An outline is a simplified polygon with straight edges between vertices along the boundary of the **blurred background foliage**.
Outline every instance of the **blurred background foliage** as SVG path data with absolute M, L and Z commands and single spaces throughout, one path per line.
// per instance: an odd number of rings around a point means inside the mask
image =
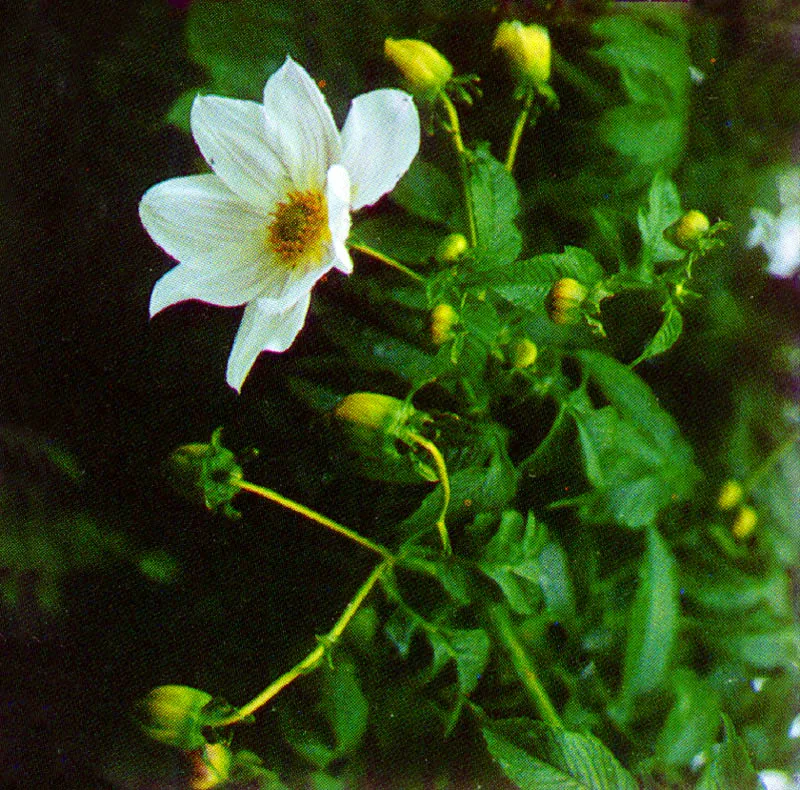
M 595 728 L 611 750 L 625 749 L 627 765 L 655 756 L 662 771 L 685 777 L 691 758 L 718 736 L 720 710 L 731 716 L 757 767 L 797 766 L 796 748 L 786 732 L 800 705 L 797 681 L 797 558 L 800 545 L 800 458 L 795 445 L 748 493 L 759 514 L 758 547 L 718 573 L 720 550 L 698 522 L 727 537 L 731 520 L 713 506 L 722 479 L 750 477 L 798 424 L 800 309 L 796 284 L 765 278 L 763 253 L 743 248 L 753 205 L 776 209 L 775 175 L 800 157 L 797 8 L 780 0 L 685 4 L 517 1 L 198 0 L 190 5 L 153 0 L 98 6 L 25 0 L 8 11 L 1 34 L 8 65 L 0 75 L 7 163 L 0 173 L 3 286 L 0 290 L 0 339 L 5 377 L 0 399 L 0 581 L 3 590 L 0 775 L 7 786 L 177 787 L 177 760 L 126 726 L 129 703 L 157 683 L 183 682 L 240 700 L 285 668 L 336 615 L 369 568 L 367 559 L 286 515 L 243 500 L 237 525 L 205 514 L 175 498 L 162 479 L 160 464 L 178 444 L 202 439 L 224 423 L 228 447 L 260 447 L 246 474 L 383 541 L 398 521 L 409 534 L 427 517 L 416 511 L 428 488 L 353 478 L 336 469 L 320 413 L 339 395 L 365 388 L 403 398 L 414 372 L 435 364 L 436 349 L 425 343 L 427 305 L 397 283 L 385 289 L 364 278 L 330 282 L 315 299 L 311 320 L 290 353 L 261 360 L 240 399 L 225 386 L 222 371 L 239 314 L 192 302 L 147 322 L 148 294 L 169 264 L 140 228 L 135 206 L 147 186 L 202 167 L 186 129 L 189 104 L 198 91 L 258 99 L 266 77 L 290 54 L 321 82 L 339 124 L 355 94 L 396 82 L 381 53 L 385 36 L 424 38 L 446 54 L 459 73 L 479 73 L 485 99 L 461 115 L 468 141 L 501 158 L 516 111 L 510 82 L 491 44 L 498 20 L 513 17 L 549 26 L 555 54 L 553 82 L 561 107 L 543 114 L 518 160 L 519 211 L 502 223 L 508 249 L 524 258 L 582 246 L 606 269 L 639 255 L 637 209 L 656 211 L 647 193 L 658 171 L 674 177 L 683 205 L 734 223 L 727 249 L 699 265 L 693 288 L 704 296 L 684 312 L 685 333 L 672 349 L 637 368 L 681 430 L 702 473 L 690 504 L 658 536 L 652 531 L 581 532 L 571 509 L 548 511 L 543 546 L 522 513 L 509 508 L 516 483 L 513 467 L 529 457 L 555 418 L 551 405 L 520 400 L 510 388 L 491 415 L 515 438 L 506 453 L 501 435 L 485 427 L 470 439 L 473 452 L 453 460 L 455 489 L 475 497 L 497 531 L 479 562 L 522 617 L 534 595 L 517 569 L 534 558 L 559 572 L 565 551 L 573 574 L 546 603 L 566 625 L 529 617 L 529 640 L 550 684 L 563 690 L 569 724 Z M 332 671 L 313 677 L 236 738 L 266 762 L 323 789 L 362 774 L 385 782 L 396 768 L 468 783 L 477 775 L 500 781 L 472 728 L 460 720 L 454 737 L 475 747 L 459 767 L 425 742 L 441 743 L 442 720 L 450 716 L 449 671 L 462 691 L 477 683 L 476 667 L 441 657 L 479 655 L 484 646 L 470 621 L 456 629 L 460 647 L 422 644 L 418 623 L 396 614 L 379 646 L 373 621 L 386 614 L 369 608 Z M 392 198 L 358 222 L 353 233 L 408 262 L 426 258 L 457 217 L 443 187 L 438 205 L 421 206 L 415 184 L 449 184 L 454 172 L 440 139 L 425 137 L 423 160 Z M 661 691 L 633 716 L 642 675 L 622 653 L 626 618 L 633 599 L 643 618 L 654 604 L 682 619 L 667 635 L 678 658 L 662 666 Z M 622 295 L 603 304 L 609 351 L 630 363 L 660 323 L 659 306 Z M 570 453 L 554 466 L 536 458 L 537 481 L 522 480 L 520 502 L 534 510 L 585 484 L 579 441 L 572 435 Z M 512 759 L 535 736 L 500 730 L 485 737 L 494 753 Z M 527 325 L 543 345 L 587 344 L 533 314 Z M 603 675 L 621 682 L 617 727 L 594 718 L 605 694 Z M 499 678 L 498 710 L 520 702 L 509 676 Z M 446 390 L 425 393 L 427 409 L 449 411 L 454 395 Z M 477 307 L 466 315 L 473 333 L 490 332 L 492 319 Z M 676 443 L 665 450 L 680 476 L 689 469 Z M 333 313 L 335 304 L 358 305 L 358 324 Z M 492 471 L 491 485 L 480 486 L 470 468 Z M 642 738 L 626 741 L 633 718 Z M 371 730 L 359 715 L 369 699 Z M 577 689 L 569 681 L 590 666 Z M 601 541 L 607 565 L 595 559 Z

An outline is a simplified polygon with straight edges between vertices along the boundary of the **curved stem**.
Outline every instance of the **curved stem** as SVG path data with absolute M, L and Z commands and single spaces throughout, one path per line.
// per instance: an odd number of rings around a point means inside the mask
M 332 531 L 344 536 L 379 555 L 388 561 L 394 561 L 395 557 L 388 549 L 360 535 L 354 531 L 301 504 L 287 498 L 270 489 L 245 481 L 237 481 L 236 484 L 241 490 L 250 492 L 282 506 L 319 524 Z
M 316 668 L 324 656 L 327 649 L 337 641 L 370 592 L 386 570 L 392 566 L 392 560 L 387 560 L 375 568 L 367 579 L 361 586 L 331 630 L 323 637 L 318 639 L 319 645 L 291 669 L 279 677 L 252 700 L 218 723 L 214 726 L 227 726 L 243 720 L 263 706 L 300 676 Z
M 445 521 L 445 517 L 450 503 L 451 492 L 449 478 L 444 459 L 439 450 L 434 443 L 410 431 L 407 438 L 427 451 L 433 460 L 442 489 L 443 497 L 443 504 L 436 522 L 436 526 L 441 539 L 444 555 L 452 554 L 452 549 Z
M 369 256 L 393 268 L 420 283 L 426 283 L 426 278 L 397 261 L 367 246 L 359 244 L 350 244 L 348 248 L 355 251 Z
M 467 220 L 468 239 L 470 247 L 474 248 L 477 244 L 477 233 L 472 200 L 469 188 L 469 176 L 467 162 L 468 152 L 463 143 L 457 111 L 452 101 L 445 92 L 441 92 L 438 97 L 445 109 L 448 119 L 448 129 L 457 155 L 462 183 L 464 204 Z
M 505 168 L 509 173 L 512 172 L 523 132 L 527 124 L 532 106 L 534 97 L 534 91 L 531 87 L 526 90 L 522 109 L 516 121 L 512 134 L 505 163 Z
M 525 687 L 540 717 L 548 724 L 554 727 L 563 728 L 563 723 L 542 684 L 534 667 L 517 635 L 506 608 L 501 605 L 496 605 L 489 608 L 488 612 L 499 638 L 506 648 L 516 673 Z

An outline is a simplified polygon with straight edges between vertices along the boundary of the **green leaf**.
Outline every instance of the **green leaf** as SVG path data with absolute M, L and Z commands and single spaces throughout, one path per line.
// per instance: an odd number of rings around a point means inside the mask
M 497 293 L 520 308 L 533 311 L 543 312 L 545 308 L 545 299 L 554 282 L 560 278 L 570 277 L 591 288 L 605 276 L 605 272 L 590 253 L 582 248 L 566 246 L 563 253 L 548 253 L 510 264 L 489 272 L 491 286 Z
M 519 193 L 514 179 L 501 163 L 490 154 L 488 144 L 479 144 L 471 154 L 468 164 L 468 190 L 472 201 L 477 237 L 477 245 L 474 251 L 473 267 L 479 271 L 504 265 L 517 259 L 522 247 L 522 236 L 515 224 L 519 211 Z M 463 232 L 464 228 L 454 228 Z
M 506 597 L 512 610 L 520 615 L 532 615 L 537 612 L 542 601 L 542 590 L 539 582 L 541 570 L 538 560 L 538 547 L 533 553 L 529 549 L 531 533 L 539 531 L 534 518 L 525 523 L 521 514 L 513 510 L 503 512 L 497 531 L 485 548 L 483 560 L 477 563 L 482 572 L 495 581 Z
M 489 751 L 505 774 L 522 790 L 637 790 L 637 784 L 633 778 L 597 738 L 549 726 L 540 722 L 521 720 L 497 721 L 481 729 Z
M 676 343 L 683 331 L 683 318 L 673 302 L 670 298 L 661 309 L 664 314 L 663 322 L 656 333 L 639 356 L 629 366 L 635 367 L 645 360 L 667 351 Z
M 454 216 L 460 207 L 458 190 L 450 178 L 440 169 L 432 164 L 416 158 L 391 193 L 391 199 L 411 214 L 429 222 L 450 227 Z
M 719 725 L 720 707 L 719 696 L 709 683 L 702 679 L 689 669 L 682 668 L 674 673 L 672 683 L 675 696 L 672 707 L 658 737 L 655 749 L 657 759 L 669 766 L 680 767 L 687 767 L 698 754 L 710 747 L 714 740 Z
M 605 16 L 592 23 L 591 32 L 605 42 L 593 53 L 597 59 L 619 72 L 620 82 L 628 100 L 626 105 L 609 108 L 600 119 L 597 128 L 600 139 L 627 160 L 618 170 L 625 171 L 617 183 L 622 192 L 645 185 L 659 168 L 669 172 L 678 164 L 685 148 L 690 94 L 688 30 L 680 15 L 660 7 L 657 12 L 640 9 Z
M 451 660 L 455 662 L 460 694 L 468 695 L 475 689 L 488 663 L 490 655 L 490 643 L 487 633 L 482 629 L 456 630 L 426 630 L 433 650 L 433 660 L 431 668 L 427 674 L 430 680 Z
M 760 790 L 761 786 L 756 772 L 751 763 L 745 744 L 737 734 L 731 721 L 726 715 L 722 714 L 722 718 L 724 726 L 724 736 L 719 750 L 706 768 L 699 782 L 696 786 L 696 790 Z
M 578 427 L 587 477 L 596 490 L 574 501 L 581 506 L 581 517 L 594 522 L 614 521 L 631 528 L 640 528 L 654 523 L 660 512 L 671 503 L 689 497 L 699 474 L 692 460 L 691 448 L 680 435 L 675 421 L 659 405 L 651 390 L 638 376 L 617 360 L 597 352 L 581 351 L 575 353 L 586 372 L 611 405 L 595 409 L 582 389 L 575 391 L 569 400 L 570 411 Z
M 680 610 L 678 582 L 675 562 L 666 543 L 655 528 L 647 528 L 647 548 L 640 570 L 638 586 L 628 625 L 622 688 L 621 715 L 624 721 L 630 720 L 637 699 L 663 688 L 667 680 L 678 632 Z
M 654 177 L 648 194 L 648 209 L 638 208 L 638 224 L 642 242 L 641 259 L 641 267 L 644 272 L 652 273 L 652 264 L 658 262 L 680 260 L 686 253 L 665 239 L 663 234 L 664 230 L 681 217 L 682 211 L 679 193 L 673 181 L 659 171 Z

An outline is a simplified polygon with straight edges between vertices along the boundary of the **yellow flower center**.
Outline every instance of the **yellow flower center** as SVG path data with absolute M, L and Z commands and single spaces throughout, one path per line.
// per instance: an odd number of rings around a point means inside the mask
M 324 195 L 314 190 L 288 192 L 288 201 L 278 203 L 271 215 L 272 220 L 268 228 L 268 241 L 272 250 L 288 267 L 293 268 L 304 259 L 323 242 L 330 239 L 328 224 L 327 207 Z

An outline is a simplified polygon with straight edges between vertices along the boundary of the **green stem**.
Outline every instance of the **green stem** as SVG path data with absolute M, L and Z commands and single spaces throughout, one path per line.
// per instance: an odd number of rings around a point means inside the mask
M 540 680 L 534 666 L 528 656 L 515 630 L 507 609 L 502 605 L 494 605 L 487 610 L 499 637 L 506 649 L 516 672 L 532 700 L 541 719 L 553 727 L 563 728 L 563 724 Z
M 463 191 L 464 204 L 467 220 L 468 239 L 470 247 L 474 248 L 477 244 L 477 232 L 471 195 L 469 189 L 469 177 L 467 160 L 468 152 L 463 143 L 457 111 L 452 101 L 445 92 L 441 92 L 438 97 L 445 109 L 448 119 L 448 128 L 458 159 Z
M 320 644 L 301 661 L 274 681 L 253 699 L 228 717 L 214 726 L 226 726 L 243 720 L 267 703 L 300 676 L 316 668 L 324 656 L 327 649 L 337 641 L 384 572 L 391 567 L 393 561 L 387 560 L 375 568 L 367 579 L 361 586 L 329 633 L 318 640 Z
M 426 283 L 426 278 L 397 261 L 367 246 L 359 244 L 350 244 L 348 248 L 355 251 L 369 256 L 393 268 L 420 283 Z
M 440 537 L 444 555 L 452 554 L 452 549 L 445 521 L 445 517 L 450 503 L 451 491 L 449 477 L 443 456 L 434 443 L 413 432 L 409 432 L 408 439 L 426 450 L 434 461 L 443 495 L 443 503 L 436 524 Z
M 512 172 L 523 132 L 527 124 L 532 106 L 534 97 L 534 90 L 529 87 L 526 92 L 521 111 L 516 121 L 512 134 L 505 163 L 505 169 L 510 173 Z
M 238 481 L 237 484 L 240 489 L 260 496 L 325 527 L 376 553 L 388 561 L 393 562 L 396 558 L 388 549 L 360 535 L 356 532 L 320 514 L 301 504 L 287 498 L 270 489 L 245 481 Z

